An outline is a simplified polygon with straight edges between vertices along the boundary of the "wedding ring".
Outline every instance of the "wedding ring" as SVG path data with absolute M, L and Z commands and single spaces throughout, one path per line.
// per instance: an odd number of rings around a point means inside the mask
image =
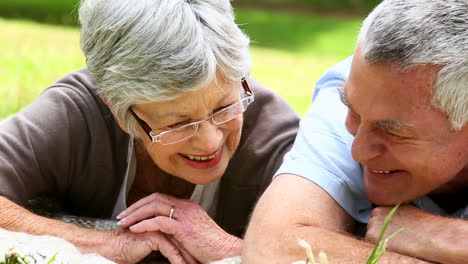
M 173 217 L 175 210 L 174 206 L 171 206 L 169 214 L 169 218 L 172 219 L 173 219 Z

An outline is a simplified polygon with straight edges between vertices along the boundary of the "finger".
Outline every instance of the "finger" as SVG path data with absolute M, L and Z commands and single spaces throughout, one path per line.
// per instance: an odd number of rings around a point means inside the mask
M 131 213 L 135 211 L 139 208 L 145 205 L 154 201 L 160 201 L 172 204 L 170 200 L 171 197 L 163 194 L 158 193 L 154 193 L 141 199 L 136 202 L 120 213 L 117 217 L 117 219 L 121 219 L 126 217 L 127 216 Z
M 365 241 L 374 244 L 377 240 L 378 236 L 380 233 L 380 225 L 376 223 L 373 223 L 369 222 L 367 231 L 365 237 Z
M 165 202 L 157 201 L 153 201 L 141 207 L 130 213 L 119 221 L 119 225 L 123 227 L 128 227 L 136 223 L 141 221 L 152 217 L 163 216 L 169 216 L 172 206 Z M 173 216 L 174 218 L 175 210 Z
M 161 234 L 160 239 L 158 239 L 158 244 L 156 248 L 153 250 L 158 250 L 168 259 L 171 264 L 192 264 L 189 262 L 187 262 L 182 254 L 175 244 L 170 241 L 167 237 Z
M 179 250 L 186 261 L 191 264 L 199 264 L 200 262 L 191 255 L 180 242 L 179 242 L 172 236 L 167 236 L 170 241 L 174 244 L 176 245 L 176 246 Z
M 371 215 L 371 217 L 379 217 L 383 216 L 384 217 L 388 215 L 388 214 L 392 209 L 392 207 L 376 207 L 372 210 Z
M 171 219 L 167 217 L 157 217 L 149 219 L 140 222 L 134 225 L 130 226 L 130 230 L 134 233 L 139 233 L 157 231 L 163 232 L 163 233 L 175 236 L 177 239 L 178 235 L 178 231 L 181 230 L 181 223 L 175 219 Z

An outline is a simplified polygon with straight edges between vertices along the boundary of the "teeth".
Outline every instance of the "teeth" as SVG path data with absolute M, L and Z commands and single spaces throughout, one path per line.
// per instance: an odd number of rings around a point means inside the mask
M 393 171 L 376 171 L 372 170 L 372 172 L 382 174 L 388 174 L 392 172 Z
M 205 161 L 214 159 L 216 157 L 217 153 L 213 154 L 213 155 L 206 157 L 193 156 L 187 155 L 183 155 L 186 157 L 190 159 L 190 160 L 201 161 Z

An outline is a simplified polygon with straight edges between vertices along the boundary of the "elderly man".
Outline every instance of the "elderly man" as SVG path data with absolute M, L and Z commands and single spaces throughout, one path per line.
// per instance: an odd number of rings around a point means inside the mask
M 390 223 L 387 235 L 403 227 L 404 231 L 392 239 L 380 263 L 468 263 L 468 212 L 467 208 L 468 160 L 468 0 L 384 0 L 366 19 L 361 30 L 354 56 L 331 69 L 318 83 L 314 95 L 314 102 L 309 112 L 301 122 L 301 128 L 293 148 L 287 155 L 276 177 L 257 205 L 244 244 L 244 263 L 290 263 L 295 260 L 305 259 L 305 253 L 298 245 L 298 239 L 306 239 L 317 253 L 320 249 L 327 254 L 331 263 L 364 263 L 375 243 L 385 217 L 395 204 L 403 203 Z M 362 223 L 367 223 L 367 229 L 362 229 L 365 241 L 357 237 Z

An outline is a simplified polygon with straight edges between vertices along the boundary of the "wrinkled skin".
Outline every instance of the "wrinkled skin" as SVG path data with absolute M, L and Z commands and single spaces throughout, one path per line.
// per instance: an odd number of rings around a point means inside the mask
M 388 245 L 388 249 L 394 252 L 422 259 L 427 258 L 427 254 L 424 256 L 425 249 L 429 243 L 442 222 L 437 216 L 427 213 L 410 205 L 402 205 L 393 216 L 389 224 L 384 237 L 386 237 L 402 228 L 405 229 L 393 238 Z M 392 209 L 392 207 L 378 207 L 372 210 L 371 218 L 369 221 L 365 240 L 374 244 L 379 236 L 385 218 Z
M 227 233 L 218 226 L 199 205 L 192 201 L 179 199 L 156 193 L 138 201 L 121 214 L 121 227 L 129 228 L 137 237 L 146 234 L 160 234 L 153 244 L 163 243 L 167 251 L 176 252 L 171 247 L 175 245 L 187 263 L 205 262 L 240 255 L 242 240 Z M 151 142 L 140 127 L 141 139 L 145 149 L 155 164 L 163 171 L 175 177 L 181 178 L 192 184 L 210 184 L 223 176 L 231 158 L 238 147 L 241 135 L 243 119 L 241 115 L 221 125 L 214 125 L 209 119 L 199 125 L 198 131 L 190 138 L 174 144 L 166 145 Z M 197 91 L 184 93 L 175 99 L 161 102 L 153 102 L 132 106 L 135 113 L 150 126 L 154 133 L 157 134 L 195 121 L 207 119 L 215 112 L 240 100 L 242 94 L 241 83 L 234 83 L 219 76 L 206 87 Z M 188 160 L 187 155 L 207 157 L 213 155 L 220 156 L 219 162 L 210 167 L 196 166 Z M 168 215 L 172 205 L 176 208 L 174 219 L 169 219 Z M 154 245 L 155 251 L 160 250 L 163 255 L 167 256 L 162 247 Z M 126 130 L 121 120 L 119 125 Z
M 386 237 L 403 227 L 403 231 L 391 239 L 388 245 L 388 250 L 405 255 L 427 260 L 437 263 L 466 263 L 466 249 L 468 245 L 466 241 L 467 228 L 467 224 L 465 220 L 448 218 L 435 215 L 428 213 L 410 205 L 402 205 L 393 216 L 389 224 L 384 237 Z M 375 243 L 382 227 L 385 218 L 392 209 L 392 207 L 378 207 L 373 210 L 366 235 L 366 241 Z
M 373 204 L 380 206 L 373 210 L 366 236 L 367 241 L 375 243 L 385 218 L 392 206 L 398 203 L 406 203 L 429 194 L 442 194 L 450 198 L 468 188 L 468 124 L 458 130 L 454 130 L 445 113 L 434 106 L 431 100 L 434 82 L 441 67 L 437 65 L 428 65 L 418 66 L 402 71 L 397 65 L 390 63 L 382 63 L 372 64 L 365 60 L 358 49 L 354 57 L 350 75 L 342 93 L 342 101 L 349 109 L 346 121 L 346 128 L 354 137 L 351 151 L 354 159 L 362 164 L 364 184 L 366 195 Z M 400 208 L 392 219 L 387 234 L 393 233 L 401 227 L 406 229 L 390 241 L 389 249 L 401 254 L 432 261 L 447 263 L 465 263 L 467 242 L 457 236 L 465 236 L 468 232 L 466 221 L 441 217 L 424 212 L 409 205 L 405 205 Z
M 131 206 L 118 217 L 121 218 L 120 223 L 122 227 L 129 227 L 132 232 L 136 234 L 146 234 L 146 232 L 162 232 L 173 238 L 178 247 L 186 251 L 198 261 L 204 263 L 238 255 L 240 255 L 241 240 L 227 233 L 218 226 L 198 204 L 190 200 L 177 199 L 166 195 L 156 193 L 142 199 Z M 174 214 L 172 219 L 168 217 L 171 207 L 175 208 Z
M 401 202 L 408 202 L 431 193 L 452 193 L 468 186 L 468 125 L 455 132 L 444 113 L 432 105 L 431 96 L 434 80 L 441 67 L 432 65 L 415 67 L 402 72 L 396 65 L 388 63 L 370 64 L 363 58 L 358 49 L 354 57 L 349 79 L 345 85 L 342 98 L 349 109 L 346 121 L 346 128 L 354 137 L 351 151 L 354 160 L 362 164 L 363 170 L 364 185 L 367 196 L 372 203 L 382 206 L 391 206 Z M 390 173 L 378 173 L 384 171 Z
M 158 251 L 167 258 L 172 264 L 190 264 L 197 263 L 190 255 L 181 248 L 180 248 L 164 234 L 161 232 L 149 232 L 142 234 L 137 234 L 133 233 L 127 229 L 117 229 L 119 230 L 106 231 L 106 240 L 103 244 L 107 248 L 100 250 L 103 256 L 111 260 L 120 264 L 132 264 L 137 263 L 142 260 L 153 252 Z

